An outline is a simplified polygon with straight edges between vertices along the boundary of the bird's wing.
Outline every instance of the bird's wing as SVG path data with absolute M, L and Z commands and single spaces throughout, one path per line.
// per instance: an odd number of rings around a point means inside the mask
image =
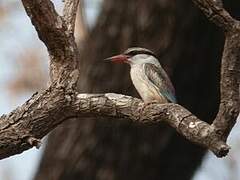
M 150 63 L 146 63 L 145 65 L 144 63 L 144 67 L 147 78 L 154 84 L 159 91 L 160 94 L 164 96 L 167 100 L 171 102 L 176 103 L 175 92 L 174 88 L 168 76 L 164 70 L 161 66 L 157 67 L 156 65 Z

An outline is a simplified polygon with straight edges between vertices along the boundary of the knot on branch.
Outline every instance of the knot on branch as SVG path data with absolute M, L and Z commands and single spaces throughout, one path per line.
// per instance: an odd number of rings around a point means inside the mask
M 230 147 L 231 146 L 229 146 L 223 141 L 217 141 L 211 145 L 209 149 L 218 157 L 220 157 L 218 158 L 224 157 L 229 153 Z

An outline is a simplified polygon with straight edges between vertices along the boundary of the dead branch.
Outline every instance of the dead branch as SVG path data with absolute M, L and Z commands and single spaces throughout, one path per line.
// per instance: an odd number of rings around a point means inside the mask
M 177 104 L 154 104 L 146 105 L 139 99 L 123 95 L 110 93 L 108 94 L 69 94 L 60 88 L 60 89 L 53 87 L 40 94 L 33 95 L 33 97 L 23 105 L 7 116 L 2 116 L 0 123 L 0 142 L 1 146 L 0 157 L 1 159 L 14 154 L 19 153 L 33 146 L 37 146 L 40 142 L 39 140 L 56 127 L 56 126 L 64 121 L 73 117 L 78 117 L 79 121 L 83 117 L 99 116 L 100 117 L 113 117 L 117 120 L 128 119 L 140 123 L 160 123 L 161 121 L 165 121 L 175 128 L 178 132 L 191 141 L 210 149 L 212 151 L 218 156 L 223 156 L 228 152 L 229 148 L 224 141 L 222 141 L 209 124 L 200 120 L 186 109 Z M 35 143 L 29 143 L 33 138 Z
M 52 83 L 44 92 L 35 94 L 24 104 L 7 115 L 0 116 L 0 158 L 2 159 L 22 152 L 34 146 L 40 147 L 40 139 L 46 135 L 58 125 L 64 121 L 73 117 L 78 117 L 79 121 L 83 117 L 89 116 L 110 117 L 115 117 L 116 120 L 127 119 L 140 123 L 158 123 L 164 120 L 181 134 L 189 140 L 211 150 L 216 156 L 221 157 L 227 155 L 230 147 L 225 143 L 229 133 L 234 124 L 239 113 L 239 92 L 240 62 L 238 58 L 240 57 L 240 27 L 239 22 L 231 17 L 219 4 L 209 0 L 193 0 L 208 18 L 224 30 L 226 36 L 226 40 L 222 59 L 221 76 L 221 101 L 218 114 L 212 125 L 200 120 L 190 112 L 183 107 L 177 104 L 154 104 L 146 105 L 140 100 L 129 96 L 114 94 L 78 94 L 76 90 L 76 84 L 78 80 L 79 73 L 77 67 L 79 53 L 73 36 L 76 12 L 78 1 L 65 0 L 65 5 L 63 18 L 56 13 L 53 5 L 50 0 L 22 0 L 24 6 L 26 11 L 37 31 L 40 39 L 44 42 L 48 49 L 50 55 L 51 73 Z
M 216 132 L 220 136 L 222 140 L 226 141 L 229 134 L 236 121 L 237 117 L 239 114 L 240 100 L 239 100 L 240 70 L 240 59 L 239 61 L 240 53 L 240 22 L 231 17 L 227 11 L 221 6 L 219 6 L 219 2 L 221 5 L 221 1 L 207 0 L 192 0 L 203 12 L 206 16 L 218 26 L 222 28 L 225 34 L 225 44 L 221 64 L 221 80 L 220 84 L 221 92 L 221 100 L 219 110 L 217 116 L 214 121 L 212 125 Z

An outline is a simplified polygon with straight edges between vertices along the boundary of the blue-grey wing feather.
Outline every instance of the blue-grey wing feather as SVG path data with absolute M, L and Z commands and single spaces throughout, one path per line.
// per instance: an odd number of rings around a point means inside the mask
M 146 63 L 144 66 L 146 74 L 148 78 L 155 86 L 158 90 L 161 95 L 162 95 L 170 102 L 176 103 L 175 92 L 174 88 L 168 76 L 164 70 L 161 66 L 158 67 L 153 64 L 149 63 Z

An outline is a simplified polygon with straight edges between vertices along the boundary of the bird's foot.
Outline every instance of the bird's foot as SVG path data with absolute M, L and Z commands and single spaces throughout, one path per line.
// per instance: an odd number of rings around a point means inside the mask
M 143 103 L 143 105 L 140 109 L 140 114 L 141 114 L 145 111 L 146 107 L 151 106 L 149 105 L 159 104 L 159 102 L 155 100 L 152 101 Z
M 152 101 L 144 103 L 145 105 L 146 106 L 154 104 L 159 104 L 159 101 L 155 100 Z

